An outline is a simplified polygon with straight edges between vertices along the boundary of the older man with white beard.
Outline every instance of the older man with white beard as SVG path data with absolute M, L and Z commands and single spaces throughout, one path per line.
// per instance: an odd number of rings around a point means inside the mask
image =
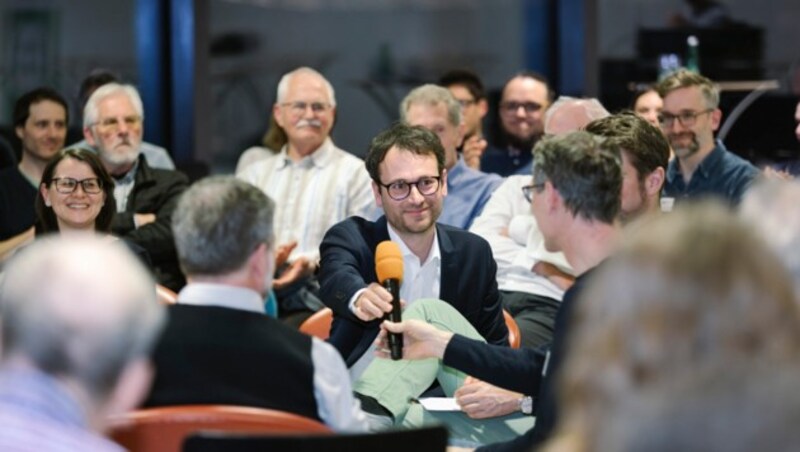
M 97 89 L 88 100 L 84 113 L 84 136 L 88 144 L 96 149 L 105 167 L 115 180 L 114 192 L 117 204 L 117 212 L 112 223 L 112 232 L 145 249 L 149 255 L 154 273 L 159 283 L 176 291 L 186 283 L 179 267 L 171 227 L 171 217 L 179 196 L 187 188 L 188 180 L 183 174 L 175 171 L 151 168 L 140 152 L 143 134 L 143 105 L 138 92 L 134 86 L 111 83 Z
M 318 285 L 313 275 L 319 263 L 319 246 L 326 231 L 335 224 L 353 215 L 371 219 L 377 216 L 373 202 L 369 176 L 362 160 L 335 146 L 330 136 L 336 113 L 336 101 L 333 87 L 319 72 L 307 67 L 301 67 L 284 75 L 278 85 L 276 102 L 273 108 L 273 118 L 287 136 L 287 142 L 278 153 L 262 152 L 266 157 L 244 169 L 238 177 L 260 188 L 276 202 L 275 229 L 278 254 L 289 253 L 288 264 L 279 269 L 274 285 L 281 314 L 291 324 L 297 324 L 312 312 L 324 307 L 317 295 Z M 258 149 L 251 148 L 248 153 Z

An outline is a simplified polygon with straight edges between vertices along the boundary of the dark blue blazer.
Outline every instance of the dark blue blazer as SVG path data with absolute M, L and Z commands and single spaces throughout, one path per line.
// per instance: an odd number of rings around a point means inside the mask
M 359 217 L 351 217 L 333 226 L 326 234 L 320 246 L 321 261 L 319 270 L 320 292 L 322 301 L 334 311 L 334 318 L 330 341 L 340 352 L 349 366 L 355 363 L 375 339 L 379 330 L 380 321 L 363 322 L 350 311 L 348 304 L 354 293 L 373 282 L 377 282 L 374 251 L 381 241 L 389 240 L 386 218 L 382 216 L 375 223 Z M 441 257 L 440 298 L 455 307 L 489 343 L 508 346 L 508 331 L 505 325 L 496 279 L 496 265 L 488 243 L 477 235 L 445 225 L 436 224 Z

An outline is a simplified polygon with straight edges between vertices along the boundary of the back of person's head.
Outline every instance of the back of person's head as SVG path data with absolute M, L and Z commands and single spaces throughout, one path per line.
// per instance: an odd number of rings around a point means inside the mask
M 800 197 L 800 182 L 793 180 L 782 180 L 771 178 L 763 178 L 750 187 L 744 196 L 740 209 L 741 214 L 745 221 L 751 224 L 782 261 L 792 276 L 796 293 L 796 297 L 800 302 L 800 255 L 797 251 L 800 247 L 800 205 L 798 201 Z
M 65 114 L 65 118 L 68 124 L 68 117 L 69 111 L 67 103 L 63 96 L 53 89 L 48 87 L 40 87 L 25 93 L 16 100 L 13 112 L 13 123 L 14 127 L 23 127 L 30 115 L 30 107 L 42 101 L 50 101 L 60 105 L 64 108 Z
M 438 81 L 438 85 L 445 87 L 450 87 L 456 85 L 465 87 L 476 101 L 486 99 L 486 94 L 484 86 L 480 78 L 472 71 L 465 69 L 454 69 L 442 75 Z
M 95 231 L 100 232 L 110 232 L 112 221 L 116 212 L 116 202 L 114 194 L 114 181 L 107 171 L 96 153 L 83 147 L 70 147 L 62 150 L 49 162 L 43 171 L 42 178 L 35 202 L 35 208 L 41 232 L 59 232 L 58 220 L 52 207 L 46 204 L 40 187 L 50 187 L 53 182 L 58 165 L 65 159 L 71 159 L 85 163 L 89 166 L 97 178 L 105 195 L 105 201 L 95 221 Z
M 620 211 L 622 179 L 621 166 L 618 150 L 605 144 L 604 140 L 586 132 L 574 132 L 567 135 L 548 137 L 540 141 L 534 148 L 533 178 L 535 184 L 542 184 L 548 180 L 558 192 L 567 208 L 576 217 L 591 221 L 613 224 Z
M 548 135 L 561 135 L 583 129 L 586 125 L 595 120 L 609 116 L 609 113 L 596 98 L 574 98 L 567 96 L 561 96 L 546 110 L 544 118 L 544 133 Z
M 133 85 L 116 83 L 112 82 L 101 86 L 94 91 L 87 101 L 84 109 L 83 126 L 85 128 L 92 126 L 99 120 L 99 104 L 105 99 L 109 97 L 122 95 L 128 98 L 137 114 L 143 119 L 144 117 L 143 104 L 138 91 Z
M 99 68 L 91 71 L 82 81 L 79 88 L 78 96 L 81 108 L 84 108 L 91 94 L 98 88 L 109 83 L 121 83 L 121 78 L 115 73 L 106 69 Z
M 662 386 L 646 389 L 637 399 L 624 401 L 621 410 L 598 420 L 603 424 L 592 444 L 585 450 L 627 452 L 712 452 L 795 451 L 800 443 L 800 431 L 796 427 L 800 419 L 800 394 L 797 390 L 796 376 L 799 370 L 796 362 L 785 362 L 769 368 L 762 368 L 719 363 L 720 367 L 699 375 L 677 378 Z
M 274 203 L 263 191 L 252 185 L 230 176 L 214 176 L 198 181 L 182 194 L 172 218 L 172 227 L 180 266 L 187 276 L 205 276 L 226 275 L 241 268 L 259 245 L 266 243 L 271 249 L 273 240 L 273 225 Z
M 430 84 L 425 84 L 414 89 L 401 101 L 400 110 L 400 116 L 402 121 L 408 121 L 407 117 L 408 112 L 412 105 L 420 104 L 430 106 L 444 105 L 447 110 L 448 121 L 454 126 L 459 126 L 462 120 L 461 107 L 460 103 L 455 99 L 448 89 L 441 86 Z
M 642 118 L 629 111 L 625 111 L 620 113 L 595 120 L 588 124 L 585 129 L 588 132 L 605 138 L 607 143 L 619 149 L 626 154 L 632 166 L 637 170 L 640 182 L 649 174 L 660 167 L 666 169 L 668 165 L 670 151 L 668 142 L 660 130 Z
M 146 360 L 164 322 L 163 307 L 156 302 L 155 283 L 149 273 L 122 243 L 94 237 L 69 238 L 50 237 L 37 240 L 16 254 L 5 267 L 5 274 L 0 287 L 0 309 L 2 325 L 3 363 L 17 363 L 34 368 L 72 385 L 78 384 L 95 403 L 103 403 L 115 388 L 122 373 L 132 363 Z
M 659 95 L 663 98 L 673 91 L 683 88 L 694 87 L 699 88 L 705 100 L 707 108 L 716 109 L 719 104 L 719 87 L 706 77 L 696 72 L 683 69 L 679 69 L 669 75 L 658 83 L 655 88 Z
M 430 155 L 436 157 L 439 174 L 444 171 L 444 150 L 438 136 L 433 132 L 421 126 L 411 126 L 403 122 L 398 122 L 378 134 L 372 141 L 365 159 L 365 165 L 372 180 L 380 184 L 380 164 L 384 159 L 387 153 L 394 147 L 398 149 L 420 155 Z
M 613 257 L 593 275 L 577 306 L 566 360 L 562 368 L 559 394 L 564 416 L 561 431 L 580 432 L 591 443 L 598 427 L 598 417 L 615 416 L 622 402 L 637 397 L 649 388 L 665 385 L 678 378 L 701 375 L 714 363 L 737 365 L 739 369 L 765 367 L 797 360 L 800 349 L 800 318 L 789 277 L 778 259 L 755 233 L 722 205 L 707 201 L 681 207 L 669 215 L 657 216 L 632 226 L 624 243 Z

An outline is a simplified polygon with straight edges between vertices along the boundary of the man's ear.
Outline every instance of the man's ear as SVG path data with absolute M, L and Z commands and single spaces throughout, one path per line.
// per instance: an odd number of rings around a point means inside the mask
M 90 127 L 85 127 L 84 126 L 83 131 L 84 138 L 90 146 L 95 147 L 96 147 L 96 141 L 91 131 Z
M 111 415 L 126 413 L 138 407 L 142 402 L 148 393 L 154 376 L 154 370 L 151 362 L 146 357 L 141 357 L 128 363 L 121 372 L 115 384 L 107 398 L 100 412 L 104 419 Z
M 665 180 L 665 170 L 663 167 L 659 167 L 646 176 L 645 181 L 645 187 L 646 193 L 650 196 L 658 196 L 664 184 Z
M 447 178 L 448 174 L 447 173 L 447 169 L 443 169 L 442 171 L 441 180 L 440 185 L 441 183 L 441 188 L 443 196 L 447 196 L 448 193 L 447 188 Z
M 380 192 L 381 187 L 378 186 L 376 182 L 372 179 L 371 184 L 372 190 L 376 204 L 379 208 L 383 208 L 381 195 Z
M 281 106 L 277 103 L 274 103 L 272 111 L 273 117 L 277 125 L 285 129 L 283 118 L 281 114 L 280 115 L 281 110 Z
M 722 117 L 722 113 L 720 109 L 716 107 L 710 114 L 712 129 L 713 131 L 717 131 L 721 123 Z
M 486 99 L 481 99 L 477 101 L 476 106 L 478 108 L 481 119 L 485 117 L 488 112 L 488 103 Z

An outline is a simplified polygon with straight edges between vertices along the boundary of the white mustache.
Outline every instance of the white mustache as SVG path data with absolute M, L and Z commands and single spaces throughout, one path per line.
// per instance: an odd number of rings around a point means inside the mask
M 316 119 L 302 119 L 297 122 L 295 126 L 298 128 L 307 127 L 313 127 L 318 128 L 322 125 L 320 120 Z

